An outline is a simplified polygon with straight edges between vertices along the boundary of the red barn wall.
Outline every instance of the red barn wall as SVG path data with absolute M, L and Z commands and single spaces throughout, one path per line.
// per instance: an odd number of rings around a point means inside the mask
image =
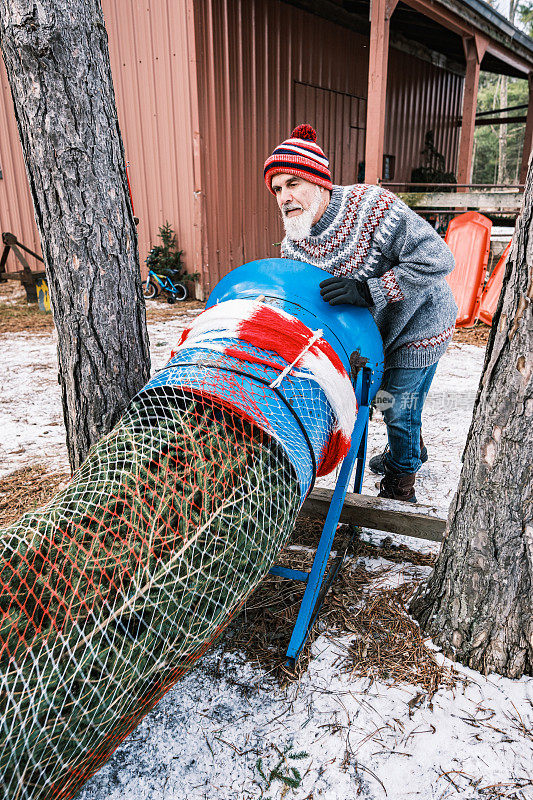
M 204 184 L 206 207 L 206 254 L 211 287 L 232 268 L 252 259 L 279 255 L 278 243 L 283 235 L 276 203 L 263 184 L 262 171 L 264 160 L 298 123 L 307 122 L 316 127 L 321 145 L 330 159 L 334 182 L 348 184 L 358 181 L 358 165 L 364 158 L 369 39 L 353 31 L 276 0 L 199 0 L 196 10 L 199 74 L 200 116 L 203 139 Z M 436 147 L 447 156 L 447 169 L 455 169 L 458 133 L 455 123 L 460 114 L 463 78 L 391 47 L 390 57 L 385 152 L 396 155 L 396 180 L 409 180 L 412 168 L 419 165 L 426 130 L 434 128 Z
M 176 231 L 186 266 L 193 272 L 196 241 L 194 206 L 196 187 L 193 163 L 194 133 L 198 134 L 194 121 L 194 107 L 189 76 L 190 65 L 194 63 L 195 53 L 191 53 L 187 25 L 187 0 L 149 0 L 141 4 L 124 3 L 120 0 L 103 0 L 103 11 L 109 38 L 109 51 L 120 126 L 129 170 L 135 213 L 140 219 L 138 232 L 141 266 L 151 246 L 158 242 L 158 227 L 168 220 Z M 0 163 L 4 177 L 0 182 L 0 231 L 11 231 L 27 246 L 40 254 L 40 245 L 7 76 L 3 61 L 0 57 Z M 14 272 L 20 268 L 14 256 L 9 255 L 7 269 Z M 30 266 L 37 267 L 29 257 Z
M 429 130 L 434 130 L 434 143 L 437 150 L 445 156 L 445 170 L 455 172 L 457 161 L 460 129 L 455 122 L 461 115 L 464 77 L 438 67 L 428 62 L 391 48 L 389 58 L 384 152 L 396 155 L 395 182 L 410 181 L 411 170 L 421 164 L 420 151 L 424 149 L 425 134 Z
M 158 226 L 168 219 L 175 228 L 188 270 L 203 270 L 205 293 L 233 267 L 255 258 L 278 255 L 282 229 L 275 201 L 265 188 L 262 176 L 263 161 L 297 124 L 306 121 L 316 126 L 320 142 L 330 159 L 334 182 L 346 184 L 358 181 L 358 165 L 364 158 L 369 39 L 359 34 L 277 0 L 148 0 L 142 5 L 103 0 L 119 119 L 126 152 L 136 215 L 141 219 L 138 229 L 141 264 L 157 238 Z M 396 155 L 396 180 L 409 180 L 411 169 L 418 164 L 426 130 L 434 129 L 436 147 L 446 155 L 447 169 L 455 169 L 458 133 L 455 121 L 460 114 L 462 78 L 415 57 L 390 48 L 385 152 Z M 14 232 L 25 244 L 39 252 L 39 243 L 7 78 L 0 58 L 0 163 L 4 174 L 0 184 L 0 230 Z M 10 255 L 9 269 L 18 268 Z

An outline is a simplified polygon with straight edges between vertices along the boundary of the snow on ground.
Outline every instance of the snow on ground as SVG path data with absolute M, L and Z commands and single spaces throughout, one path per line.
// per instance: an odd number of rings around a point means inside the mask
M 485 788 L 498 783 L 508 784 L 531 777 L 531 748 L 519 731 L 521 723 L 516 709 L 524 710 L 533 698 L 531 683 L 493 677 L 486 679 L 464 669 L 471 681 L 464 689 L 438 692 L 431 704 L 416 705 L 416 687 L 393 687 L 340 675 L 334 661 L 343 643 L 320 638 L 314 645 L 314 657 L 301 682 L 283 692 L 275 689 L 253 666 L 220 649 L 211 653 L 162 700 L 79 795 L 79 800 L 186 800 L 236 800 L 291 797 L 295 800 L 346 800 L 355 796 L 394 800 L 441 800 L 445 798 L 532 797 L 526 793 L 492 794 Z M 299 788 L 283 793 L 283 783 L 277 781 L 268 786 L 268 777 L 281 760 L 281 773 L 290 776 L 292 766 L 304 777 Z M 306 754 L 300 759 L 290 759 L 294 754 Z
M 168 694 L 78 795 L 80 800 L 240 800 L 255 798 L 306 800 L 344 800 L 354 796 L 393 800 L 482 800 L 533 798 L 533 678 L 512 681 L 493 675 L 487 677 L 458 666 L 466 681 L 452 689 L 441 688 L 429 702 L 414 685 L 392 686 L 342 674 L 336 661 L 350 639 L 332 638 L 324 632 L 313 645 L 313 659 L 300 682 L 282 690 L 254 665 L 218 645 Z M 39 461 L 54 469 L 68 469 L 53 335 L 21 334 L 0 335 L 3 367 L 0 377 L 0 475 Z M 424 411 L 423 429 L 430 457 L 417 480 L 418 499 L 447 510 L 458 483 L 461 459 L 485 352 L 477 346 L 452 343 L 439 365 Z M 149 325 L 153 370 L 164 364 L 177 337 L 196 311 L 182 317 Z M 385 426 L 378 412 L 370 424 L 369 457 L 381 451 L 386 441 Z M 392 570 L 379 578 L 381 588 L 396 585 L 413 576 L 413 565 L 390 564 Z M 290 778 L 297 769 L 302 781 L 294 789 L 279 780 L 268 781 L 274 771 Z M 420 550 L 436 549 L 436 544 L 397 537 Z M 366 493 L 376 493 L 376 477 L 368 472 L 363 486 Z M 381 568 L 390 562 L 380 559 L 372 564 Z
M 0 335 L 1 356 L 0 385 L 0 476 L 20 467 L 39 461 L 49 466 L 51 470 L 69 470 L 61 403 L 61 392 L 58 382 L 57 349 L 57 338 L 55 332 L 49 334 L 13 333 Z M 171 351 L 181 332 L 200 311 L 192 310 L 178 318 L 150 324 L 151 361 L 153 370 L 162 367 L 168 360 Z

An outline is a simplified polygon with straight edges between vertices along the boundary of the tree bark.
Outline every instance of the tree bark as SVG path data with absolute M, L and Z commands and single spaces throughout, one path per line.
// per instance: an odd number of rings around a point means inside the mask
M 61 384 L 69 458 L 73 470 L 83 462 L 91 444 L 113 427 L 131 398 L 144 385 L 149 375 L 149 350 L 135 227 L 127 186 L 124 152 L 118 123 L 103 14 L 98 0 L 0 0 L 0 43 L 9 79 L 44 258 L 58 340 L 59 379 Z
M 448 656 L 484 673 L 493 671 L 512 678 L 533 674 L 533 223 L 533 167 L 530 161 L 522 212 L 518 220 L 507 266 L 503 289 L 489 338 L 483 372 L 475 402 L 473 418 L 464 453 L 460 482 L 449 513 L 446 535 L 434 572 L 411 606 L 412 613 Z

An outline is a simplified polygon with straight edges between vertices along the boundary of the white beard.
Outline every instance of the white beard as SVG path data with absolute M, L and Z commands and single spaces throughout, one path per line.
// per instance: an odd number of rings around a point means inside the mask
M 303 210 L 301 214 L 293 218 L 286 217 L 284 209 L 282 212 L 282 218 L 286 234 L 289 239 L 296 241 L 310 237 L 313 221 L 319 209 L 322 198 L 322 194 L 318 185 L 315 185 L 316 194 L 313 200 L 308 208 Z

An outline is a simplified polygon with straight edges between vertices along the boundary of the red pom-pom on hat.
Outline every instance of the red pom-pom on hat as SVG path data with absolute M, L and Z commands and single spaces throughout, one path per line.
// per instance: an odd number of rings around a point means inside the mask
M 298 125 L 292 132 L 291 138 L 295 138 L 313 142 L 317 142 L 317 136 L 316 132 L 311 125 L 307 124 Z

